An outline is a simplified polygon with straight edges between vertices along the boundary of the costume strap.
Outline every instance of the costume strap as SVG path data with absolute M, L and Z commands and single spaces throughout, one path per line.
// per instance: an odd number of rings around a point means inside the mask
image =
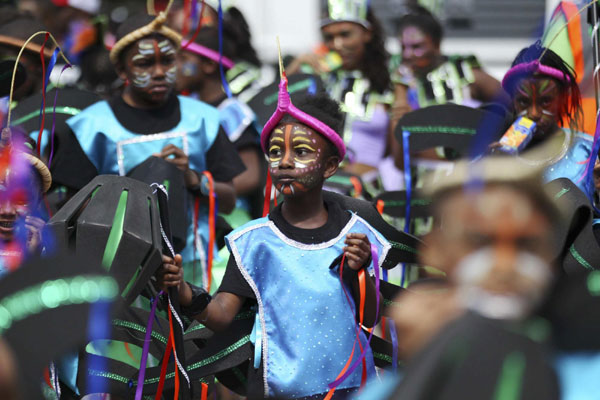
M 210 292 L 212 281 L 212 267 L 214 255 L 216 220 L 216 214 L 218 211 L 216 207 L 216 201 L 217 199 L 214 187 L 214 180 L 212 174 L 208 171 L 204 171 L 203 174 L 208 179 L 209 191 L 209 207 L 208 216 L 209 232 L 208 255 L 206 266 L 207 279 L 206 284 L 206 288 L 207 292 Z M 196 229 L 197 227 L 197 217 L 196 219 Z

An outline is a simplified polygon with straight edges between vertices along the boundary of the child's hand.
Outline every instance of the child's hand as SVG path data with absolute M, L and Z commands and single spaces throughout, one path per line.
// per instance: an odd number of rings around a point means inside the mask
M 346 247 L 343 248 L 349 267 L 355 270 L 361 269 L 369 259 L 371 252 L 370 242 L 365 234 L 355 233 L 349 233 L 346 237 L 345 243 Z
M 163 262 L 162 267 L 158 270 L 157 275 L 157 279 L 159 287 L 163 290 L 166 290 L 171 287 L 175 287 L 180 288 L 183 281 L 183 276 L 182 259 L 181 255 L 178 254 L 173 258 L 164 255 L 162 256 Z

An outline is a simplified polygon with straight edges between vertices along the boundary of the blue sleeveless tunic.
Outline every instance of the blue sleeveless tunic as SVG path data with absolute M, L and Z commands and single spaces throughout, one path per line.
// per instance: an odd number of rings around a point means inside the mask
M 354 214 L 336 238 L 324 243 L 304 244 L 287 237 L 267 218 L 257 219 L 233 231 L 227 238 L 229 248 L 244 278 L 252 289 L 257 299 L 261 342 L 256 344 L 261 347 L 265 397 L 290 398 L 303 397 L 327 392 L 329 383 L 333 382 L 343 368 L 351 352 L 356 336 L 357 323 L 353 314 L 354 304 L 350 307 L 340 283 L 339 274 L 329 268 L 334 259 L 342 253 L 345 237 L 349 233 L 365 233 L 378 250 L 380 263 L 384 260 L 390 247 L 385 238 L 362 219 Z M 338 388 L 343 389 L 359 387 L 361 382 L 360 365 Z M 369 348 L 366 355 L 367 368 L 369 375 L 375 374 L 373 356 Z M 364 348 L 368 339 L 360 332 L 360 339 Z M 354 354 L 354 361 L 360 356 L 358 345 Z
M 585 171 L 588 160 L 592 151 L 593 141 L 593 137 L 582 132 L 575 132 L 572 136 L 570 145 L 564 157 L 546 168 L 543 175 L 544 181 L 549 182 L 555 179 L 562 178 L 567 178 L 577 185 L 591 200 L 594 192 L 593 182 L 586 179 L 581 179 Z M 563 128 L 564 131 L 572 132 L 567 129 Z
M 67 121 L 86 155 L 96 168 L 99 174 L 112 174 L 125 175 L 133 168 L 145 160 L 154 153 L 160 152 L 166 145 L 172 144 L 182 149 L 188 155 L 190 168 L 198 172 L 206 171 L 206 153 L 216 139 L 219 129 L 219 112 L 213 107 L 199 101 L 178 95 L 181 113 L 181 119 L 177 126 L 167 132 L 145 135 L 129 131 L 121 125 L 115 116 L 108 102 L 101 101 L 92 105 Z M 189 222 L 186 246 L 182 253 L 184 262 L 190 262 L 199 257 L 193 253 L 193 239 L 192 212 L 193 198 L 188 201 Z M 208 240 L 208 208 L 202 205 L 199 215 L 199 230 L 206 252 Z

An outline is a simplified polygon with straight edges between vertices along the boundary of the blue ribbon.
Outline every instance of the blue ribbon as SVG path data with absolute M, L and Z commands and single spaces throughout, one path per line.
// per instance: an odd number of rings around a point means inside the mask
M 392 368 L 395 374 L 396 371 L 397 373 L 398 361 L 398 341 L 396 328 L 393 320 L 389 318 L 388 317 L 388 321 L 389 331 L 392 343 L 393 350 L 392 357 Z
M 254 355 L 254 364 L 253 362 L 254 369 L 258 369 L 262 358 L 262 327 L 258 311 L 255 316 L 255 322 L 250 337 L 251 342 L 255 345 Z
M 406 196 L 406 200 L 405 221 L 404 232 L 409 233 L 410 229 L 410 220 L 412 192 L 412 181 L 410 161 L 410 150 L 409 146 L 410 132 L 404 129 L 402 134 L 403 144 L 404 170 L 405 190 Z M 406 270 L 406 264 L 402 264 L 402 275 L 400 287 L 404 287 L 405 282 Z
M 90 311 L 90 315 L 88 323 L 88 336 L 90 342 L 94 340 L 108 337 L 110 329 L 109 310 L 110 312 L 110 303 L 105 301 L 99 301 L 91 305 Z M 105 379 L 99 377 L 95 378 L 90 376 L 88 378 L 88 388 L 91 393 L 105 393 L 107 389 L 107 383 Z M 90 361 L 89 368 L 94 370 L 105 371 L 107 367 L 107 359 L 103 357 L 93 357 Z
M 39 125 L 41 129 L 41 124 L 45 100 L 45 96 L 47 89 L 49 81 L 50 74 L 56 63 L 57 58 L 60 52 L 60 48 L 57 47 L 49 61 L 48 65 L 44 79 L 44 92 L 42 97 L 42 101 L 40 106 L 39 121 Z
M 233 97 L 231 90 L 225 76 L 224 68 L 222 63 L 223 53 L 223 17 L 222 2 L 223 1 L 219 0 L 218 11 L 218 28 L 219 50 L 219 68 L 223 87 L 228 98 Z

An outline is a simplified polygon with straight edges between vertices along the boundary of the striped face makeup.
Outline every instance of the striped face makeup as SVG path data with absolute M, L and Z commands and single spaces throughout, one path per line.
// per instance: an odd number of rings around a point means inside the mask
M 268 147 L 268 159 L 270 172 L 276 188 L 285 195 L 293 195 L 299 192 L 306 192 L 323 180 L 324 153 L 328 145 L 327 140 L 313 130 L 299 123 L 279 124 L 271 134 Z
M 515 95 L 513 99 L 513 105 L 515 110 L 519 116 L 525 116 L 537 123 L 535 134 L 538 136 L 549 134 L 554 130 L 562 118 L 560 109 L 561 105 L 561 95 L 559 87 L 554 79 L 540 76 L 522 80 L 517 86 Z
M 132 89 L 138 95 L 153 103 L 164 101 L 174 86 L 177 77 L 176 58 L 177 51 L 173 43 L 167 39 L 146 38 L 138 41 L 132 47 L 126 54 L 126 64 L 125 73 Z

